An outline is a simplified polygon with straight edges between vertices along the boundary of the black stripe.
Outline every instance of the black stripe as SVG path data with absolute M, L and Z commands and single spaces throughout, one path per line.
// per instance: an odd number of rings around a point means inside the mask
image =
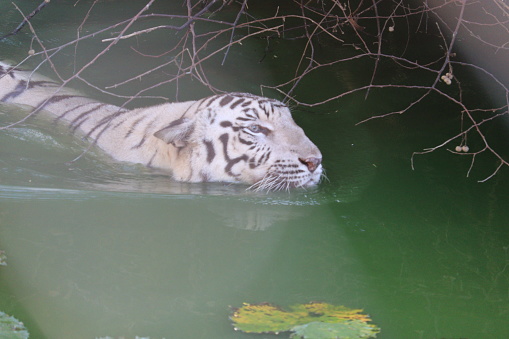
M 55 96 L 51 96 L 53 97 L 43 99 L 40 104 L 39 104 L 35 107 L 39 107 L 39 105 L 41 109 L 46 108 L 46 106 L 51 105 L 64 100 L 76 98 L 86 98 L 85 96 L 71 95 L 59 95 Z
M 265 153 L 260 161 L 264 163 L 266 163 L 268 160 L 271 154 L 271 153 L 270 149 L 269 151 Z
M 89 131 L 87 133 L 85 136 L 86 137 L 90 137 L 97 129 L 106 124 L 106 125 L 115 118 L 115 114 L 114 114 L 106 116 L 102 119 Z M 100 133 L 102 133 L 101 131 Z
M 242 103 L 242 101 L 243 103 L 245 99 L 243 98 L 241 98 L 239 99 L 233 103 L 230 107 L 230 109 L 235 109 L 235 107 Z
M 178 119 L 177 119 L 171 122 L 171 123 L 161 129 L 163 129 L 170 128 L 184 123 L 190 120 L 188 119 L 183 117 Z M 155 121 L 153 121 L 149 124 L 151 124 Z
M 96 104 L 94 103 L 85 103 L 87 104 L 82 104 L 75 107 L 73 107 L 63 113 L 55 118 L 54 122 L 56 123 L 57 122 L 61 119 L 63 119 L 65 116 L 73 111 L 78 109 L 84 106 L 92 104 Z
M 256 160 L 256 156 L 255 156 L 249 160 L 249 165 L 251 169 L 258 167 L 264 163 L 264 161 L 263 161 L 266 154 L 267 153 L 263 154 L 262 155 L 262 156 L 257 159 L 259 160 Z
M 81 95 L 77 95 L 66 94 L 62 95 L 56 95 L 49 98 L 46 104 L 46 105 L 50 105 L 64 100 L 76 98 L 88 98 L 86 97 Z
M 128 138 L 132 133 L 133 132 L 135 127 L 143 120 L 144 120 L 146 116 L 144 116 L 139 118 L 130 126 L 130 127 L 127 133 L 125 134 L 124 139 Z M 120 126 L 126 120 L 122 121 L 122 122 L 115 126 L 116 127 Z
M 97 129 L 106 124 L 108 124 L 115 119 L 124 114 L 129 112 L 131 111 L 125 110 L 120 110 L 118 111 L 107 116 L 106 116 L 97 123 L 97 125 L 92 128 L 84 137 L 88 137 L 92 135 Z M 102 134 L 102 130 L 100 133 Z
M 210 180 L 211 179 L 209 174 L 208 173 L 204 173 L 203 171 L 201 172 L 200 173 L 200 177 L 201 175 L 202 182 L 209 182 Z
M 3 75 L 1 76 L 8 74 L 13 80 L 15 77 L 15 75 L 12 67 L 8 67 L 6 68 L 2 66 L 0 66 L 0 75 Z
M 243 117 L 237 117 L 236 120 L 245 121 L 255 121 L 256 119 L 255 117 L 251 117 L 247 118 Z
M 97 106 L 93 108 L 88 110 L 81 113 L 70 122 L 71 126 L 72 125 L 78 122 L 79 120 L 93 112 L 101 107 L 105 106 L 107 104 L 101 103 L 95 103 Z M 81 106 L 83 106 L 82 104 Z
M 141 139 L 139 143 L 131 147 L 132 151 L 133 149 L 137 149 L 141 147 L 145 142 L 147 138 L 147 137 L 145 134 Z
M 38 81 L 29 81 L 27 85 L 27 88 L 42 87 L 57 87 L 60 85 L 57 83 L 52 81 L 40 80 Z M 44 86 L 46 85 L 51 85 L 49 86 Z
M 205 102 L 204 107 L 208 107 L 211 106 L 214 101 L 220 97 L 221 96 L 216 96 L 218 95 L 210 97 L 210 99 L 206 104 Z
M 146 165 L 146 166 L 150 168 L 152 167 L 152 163 L 158 152 L 157 148 L 151 157 L 149 161 Z
M 207 109 L 207 118 L 209 121 L 209 122 L 211 125 L 214 124 L 217 114 L 216 110 L 212 109 L 208 108 L 210 109 Z
M 230 127 L 231 127 L 233 131 L 237 131 L 241 129 L 241 127 L 237 127 L 233 126 L 233 124 L 229 121 L 222 121 L 221 123 L 220 121 L 220 126 L 225 128 Z
M 260 119 L 260 117 L 256 108 L 247 108 L 242 111 L 246 116 L 253 117 L 253 119 Z M 251 113 L 253 114 L 250 114 Z
M 270 112 L 269 109 L 268 109 L 266 104 L 264 108 L 263 106 L 262 108 L 265 113 L 267 117 L 268 118 L 269 118 L 271 113 L 273 113 L 273 109 L 272 105 L 269 104 L 268 107 L 270 108 Z
M 16 86 L 14 90 L 6 94 L 0 101 L 7 101 L 7 100 L 15 98 L 20 95 L 25 91 L 27 83 L 23 80 L 20 80 L 18 84 Z
M 216 154 L 215 151 L 214 146 L 212 142 L 207 140 L 203 140 L 204 143 L 206 147 L 207 155 L 207 162 L 210 164 L 213 160 L 214 159 Z
M 139 142 L 139 143 L 134 146 L 131 147 L 131 149 L 137 149 L 141 147 L 146 141 L 148 136 L 148 131 L 154 124 L 158 119 L 157 117 L 156 117 L 145 126 L 145 128 L 143 136 Z M 183 120 L 184 119 L 179 119 L 173 122 L 173 123 L 179 120 Z M 181 123 L 180 121 L 179 123 Z
M 241 161 L 246 161 L 248 160 L 248 156 L 244 154 L 244 155 L 241 156 L 230 160 L 225 168 L 226 173 L 231 176 L 238 176 L 241 174 L 234 174 L 232 171 L 232 167 L 237 163 Z
M 84 122 L 88 120 L 90 114 L 94 112 L 101 107 L 105 106 L 107 104 L 101 103 L 95 107 L 78 115 L 77 117 L 70 122 L 70 126 L 72 126 L 72 132 L 73 132 L 81 126 Z
M 234 99 L 234 97 L 227 95 L 219 102 L 219 104 L 222 108 L 223 107 L 229 103 Z
M 246 140 L 241 138 L 239 134 L 239 140 L 242 144 L 251 145 L 254 143 L 251 141 Z
M 239 174 L 235 174 L 231 171 L 233 166 L 237 163 L 241 161 L 247 161 L 249 157 L 245 154 L 236 158 L 231 159 L 228 154 L 228 147 L 229 135 L 226 133 L 220 136 L 219 139 L 222 142 L 223 146 L 223 154 L 227 164 L 225 167 L 225 170 L 228 175 L 235 177 L 241 175 Z
M 85 122 L 89 119 L 89 117 L 85 117 L 81 122 L 72 127 L 71 132 L 73 133 Z

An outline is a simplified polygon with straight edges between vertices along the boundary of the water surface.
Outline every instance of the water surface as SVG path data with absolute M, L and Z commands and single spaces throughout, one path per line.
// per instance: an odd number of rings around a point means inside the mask
M 449 114 L 451 107 L 438 102 L 426 102 L 406 115 L 355 125 L 359 120 L 398 103 L 402 97 L 372 94 L 366 102 L 363 94 L 315 108 L 295 107 L 294 117 L 323 152 L 327 178 L 318 188 L 271 194 L 248 192 L 243 185 L 219 184 L 185 184 L 173 182 L 165 175 L 133 165 L 115 163 L 93 148 L 77 161 L 72 162 L 88 145 L 63 129 L 55 130 L 40 121 L 30 121 L 0 133 L 0 248 L 7 253 L 8 266 L 0 268 L 0 309 L 23 321 L 34 338 L 46 339 L 149 336 L 153 338 L 273 338 L 285 336 L 249 335 L 235 332 L 229 322 L 230 308 L 246 303 L 269 302 L 283 306 L 317 300 L 365 310 L 382 330 L 378 338 L 501 338 L 509 336 L 509 213 L 507 208 L 509 185 L 506 168 L 486 183 L 477 183 L 495 170 L 493 161 L 480 157 L 469 178 L 470 159 L 442 150 L 415 158 L 415 171 L 410 164 L 411 153 L 433 146 L 458 129 L 458 114 Z M 244 49 L 232 49 L 227 66 L 216 70 L 210 77 L 224 89 L 257 92 L 259 82 L 287 76 L 274 58 L 261 62 L 266 45 L 256 42 Z M 113 50 L 87 76 L 98 83 L 111 84 L 121 78 L 116 69 L 125 69 L 134 74 L 147 68 L 126 42 Z M 320 98 L 326 90 L 351 88 L 365 71 L 361 63 L 358 69 L 342 68 L 308 83 L 298 93 L 309 98 Z M 56 45 L 70 40 L 76 33 L 76 20 L 85 14 L 66 8 L 66 20 L 46 23 L 59 9 L 56 5 L 37 18 L 41 36 L 52 36 Z M 23 58 L 31 39 L 25 31 L 2 45 L 2 57 L 17 60 Z M 178 96 L 195 99 L 211 93 L 194 82 L 182 82 Z M 19 108 L 0 104 L 0 120 L 3 126 L 25 112 Z M 1 29 L 19 20 L 12 8 L 3 2 Z M 111 16 L 93 16 L 89 30 L 105 24 Z M 126 7 L 116 11 L 117 19 L 128 17 L 139 9 Z M 157 95 L 175 96 L 175 87 L 156 89 Z M 72 50 L 57 57 L 64 63 L 73 64 Z M 274 53 L 283 56 L 292 45 L 284 41 Z M 96 51 L 84 48 L 79 52 L 81 63 Z M 118 104 L 120 100 L 94 92 L 94 97 Z M 123 90 L 134 94 L 140 84 L 131 84 Z M 154 53 L 167 47 L 153 45 Z M 402 76 L 387 71 L 388 78 Z M 89 43 L 97 49 L 100 42 Z M 507 134 L 507 125 L 499 130 Z M 138 46 L 149 43 L 141 39 Z

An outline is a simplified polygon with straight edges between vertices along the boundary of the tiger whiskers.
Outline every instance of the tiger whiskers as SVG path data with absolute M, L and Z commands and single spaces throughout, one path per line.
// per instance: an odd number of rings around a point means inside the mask
M 322 168 L 322 172 L 318 181 L 318 183 L 320 183 L 324 181 L 324 180 L 328 182 L 329 183 L 330 183 L 330 179 L 327 177 L 325 168 Z
M 269 192 L 270 191 L 290 191 L 290 188 L 299 186 L 295 182 L 287 180 L 281 175 L 277 173 L 269 172 L 260 180 L 247 188 L 247 190 L 251 190 L 255 192 L 265 191 Z

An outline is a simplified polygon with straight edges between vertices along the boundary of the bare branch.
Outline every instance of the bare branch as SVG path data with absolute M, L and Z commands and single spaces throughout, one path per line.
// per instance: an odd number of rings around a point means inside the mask
M 472 158 L 467 177 L 471 174 L 479 154 L 490 153 L 499 167 L 481 183 L 500 173 L 501 168 L 509 165 L 504 155 L 491 145 L 494 137 L 486 132 L 487 126 L 509 117 L 509 88 L 506 69 L 492 67 L 492 60 L 472 61 L 464 56 L 468 51 L 462 45 L 466 40 L 491 52 L 490 56 L 505 60 L 509 59 L 509 6 L 502 0 L 447 0 L 439 1 L 423 0 L 411 2 L 403 0 L 314 1 L 296 0 L 289 2 L 290 9 L 278 9 L 262 14 L 251 10 L 249 0 L 226 1 L 183 0 L 182 13 L 146 13 L 154 0 L 147 0 L 147 4 L 130 18 L 82 35 L 89 18 L 100 3 L 96 0 L 91 5 L 72 40 L 48 49 L 39 38 L 30 20 L 36 13 L 26 16 L 21 24 L 29 26 L 33 37 L 32 55 L 45 58 L 36 69 L 47 62 L 64 87 L 74 79 L 104 94 L 125 99 L 124 106 L 139 97 L 166 100 L 162 97 L 149 95 L 150 90 L 173 83 L 175 99 L 182 95 L 179 86 L 185 78 L 215 93 L 225 91 L 223 84 L 214 83 L 210 71 L 225 65 L 232 51 L 243 48 L 243 42 L 261 40 L 268 43 L 259 50 L 261 57 L 254 59 L 264 63 L 274 40 L 290 45 L 296 40 L 293 66 L 286 78 L 260 84 L 261 91 L 268 89 L 280 93 L 285 102 L 306 107 L 335 104 L 349 97 L 363 95 L 366 102 L 384 91 L 403 93 L 398 106 L 383 110 L 374 109 L 369 115 L 358 119 L 360 124 L 397 115 L 406 114 L 436 98 L 455 105 L 450 114 L 457 116 L 459 131 L 447 137 L 439 144 L 413 153 L 410 166 L 414 169 L 414 157 L 447 148 L 455 141 L 462 147 L 475 142 L 467 151 L 448 150 L 452 156 L 467 156 Z M 132 38 L 142 36 L 148 39 L 162 30 L 172 32 L 172 37 L 164 51 L 148 52 L 137 46 L 130 46 L 130 51 L 141 58 L 150 58 L 151 64 L 135 75 L 131 74 L 105 87 L 97 86 L 82 73 L 98 62 L 120 41 L 129 44 Z M 325 96 L 319 88 L 311 99 L 303 100 L 296 94 L 313 75 L 335 70 L 340 67 L 351 67 L 353 74 L 362 73 L 365 78 L 344 90 L 328 90 Z M 79 55 L 78 46 L 85 40 L 102 41 L 100 51 L 77 67 L 72 76 L 65 78 L 53 62 L 54 57 L 70 46 L 74 48 L 74 59 Z M 469 97 L 467 90 L 473 86 L 462 77 L 465 73 L 474 73 L 484 80 L 498 96 L 498 101 L 489 106 L 481 106 Z M 154 84 L 146 85 L 131 96 L 114 94 L 115 89 L 139 79 L 152 77 L 155 73 L 166 74 L 167 78 Z M 436 47 L 424 56 L 411 54 L 420 43 L 419 38 L 424 35 L 434 41 Z M 341 47 L 341 52 L 331 58 L 322 57 L 328 46 Z M 397 81 L 382 75 L 389 70 L 404 73 L 405 79 Z M 361 63 L 370 69 L 360 73 L 355 69 Z M 25 121 L 42 108 L 44 104 L 19 122 Z M 391 43 L 396 35 L 399 40 L 396 44 Z M 106 123 L 99 127 L 103 130 L 109 127 Z M 143 19 L 143 27 L 137 25 Z

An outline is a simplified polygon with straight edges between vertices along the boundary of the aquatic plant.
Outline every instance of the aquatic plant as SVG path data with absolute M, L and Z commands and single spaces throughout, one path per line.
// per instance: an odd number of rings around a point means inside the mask
M 351 309 L 344 306 L 340 306 L 319 302 L 293 305 L 285 309 L 268 303 L 254 304 L 245 303 L 242 307 L 233 309 L 233 313 L 230 318 L 235 329 L 248 333 L 268 333 L 293 332 L 291 338 L 307 338 L 320 339 L 343 338 L 374 338 L 380 330 L 377 326 L 368 323 L 370 319 L 369 315 L 362 314 L 362 309 Z
M 0 265 L 2 266 L 6 266 L 6 257 L 5 252 L 0 250 Z
M 29 336 L 29 334 L 24 325 L 24 324 L 15 318 L 4 313 L 0 311 L 0 338 L 7 339 L 27 339 Z

